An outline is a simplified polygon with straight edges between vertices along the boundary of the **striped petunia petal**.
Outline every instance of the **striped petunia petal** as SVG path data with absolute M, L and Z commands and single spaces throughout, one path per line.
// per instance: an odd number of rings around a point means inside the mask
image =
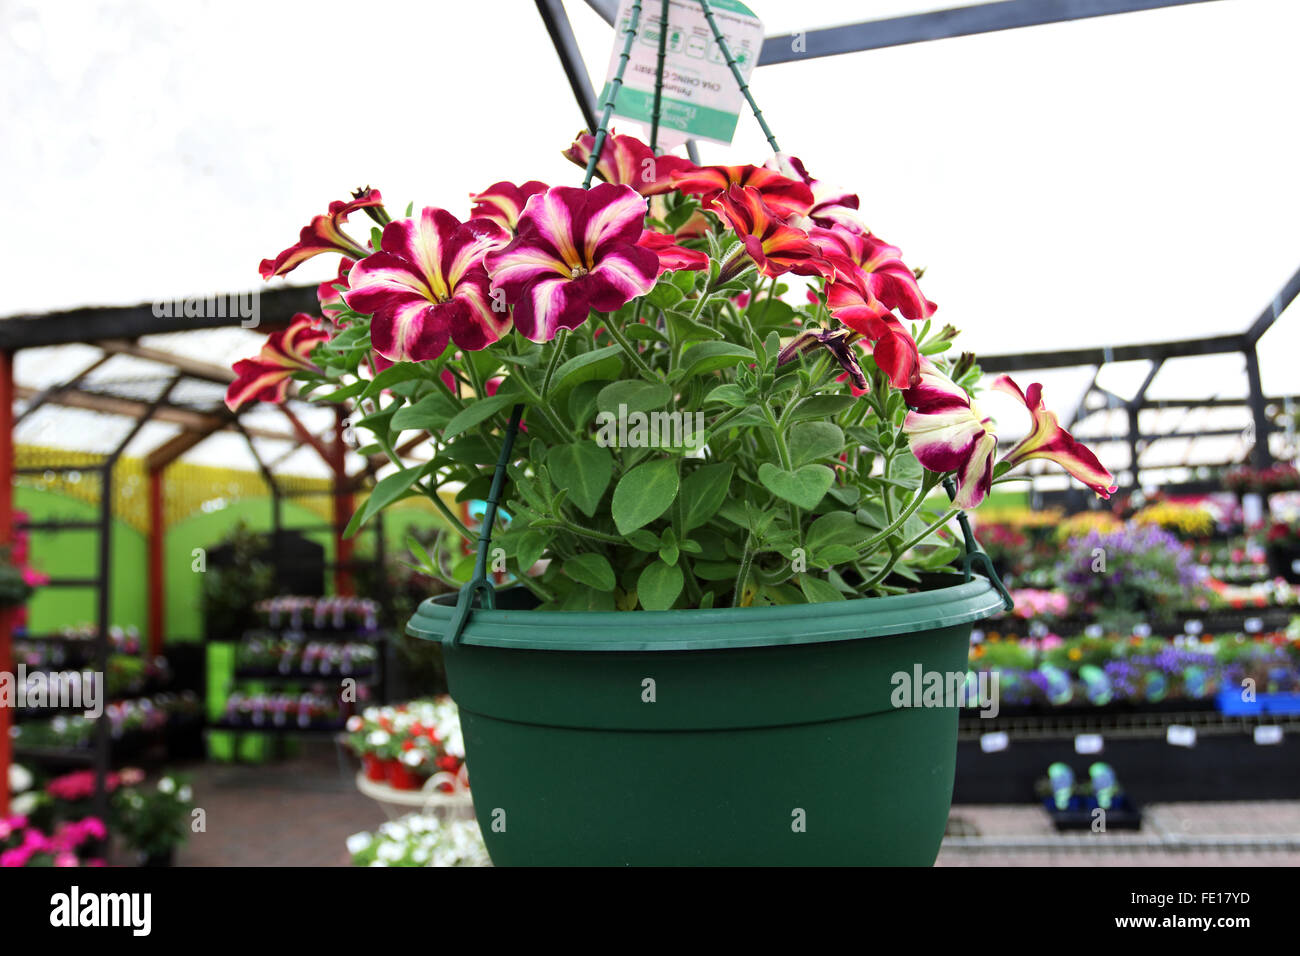
M 673 177 L 673 186 L 685 194 L 699 196 L 706 209 L 723 193 L 735 186 L 756 189 L 763 201 L 776 215 L 784 217 L 806 215 L 814 202 L 812 190 L 805 184 L 767 168 L 755 166 L 704 166 L 682 171 Z
M 286 396 L 294 371 L 315 369 L 309 358 L 315 347 L 329 338 L 329 332 L 316 327 L 316 320 L 304 313 L 297 313 L 287 328 L 271 333 L 256 358 L 237 361 L 233 367 L 237 377 L 229 387 L 224 401 L 233 412 L 251 401 L 282 402 Z
M 1029 410 L 1032 418 L 1031 432 L 1004 456 L 1003 461 L 1012 467 L 1033 458 L 1041 458 L 1053 461 L 1094 491 L 1101 498 L 1106 499 L 1117 490 L 1112 474 L 1103 467 L 1093 452 L 1074 438 L 1067 430 L 1061 427 L 1055 413 L 1047 409 L 1042 398 L 1042 386 L 1034 382 L 1025 393 L 1009 376 L 1003 375 L 995 380 L 991 387 L 1014 397 Z
M 954 474 L 957 488 L 954 504 L 963 509 L 975 508 L 991 490 L 993 462 L 996 451 L 996 437 L 989 427 L 990 421 L 980 415 L 965 392 L 936 366 L 927 360 L 921 360 L 920 383 L 903 393 L 910 410 L 905 417 L 903 426 L 913 453 L 922 466 L 933 472 Z
M 742 240 L 751 259 L 764 274 L 772 277 L 787 272 L 805 275 L 829 276 L 835 270 L 805 232 L 791 225 L 766 203 L 761 193 L 755 188 L 735 185 L 728 188 L 714 200 L 714 205 Z
M 531 180 L 519 185 L 504 181 L 496 183 L 479 193 L 471 193 L 470 198 L 474 204 L 471 211 L 471 218 L 482 218 L 489 219 L 508 231 L 514 231 L 528 198 L 547 189 L 547 184 L 535 180 Z
M 360 192 L 353 200 L 330 202 L 327 214 L 314 217 L 310 224 L 302 229 L 298 243 L 283 251 L 273 259 L 262 259 L 259 270 L 263 280 L 286 274 L 308 259 L 326 252 L 339 252 L 354 259 L 366 255 L 366 250 L 341 230 L 349 215 L 359 209 L 383 206 L 380 190 L 370 189 Z
M 611 132 L 606 138 L 596 170 L 597 176 L 606 183 L 628 185 L 644 196 L 658 195 L 674 189 L 673 178 L 695 168 L 689 160 L 671 155 L 656 156 L 649 146 L 632 136 L 616 135 Z M 562 155 L 585 170 L 594 147 L 594 135 L 583 131 Z

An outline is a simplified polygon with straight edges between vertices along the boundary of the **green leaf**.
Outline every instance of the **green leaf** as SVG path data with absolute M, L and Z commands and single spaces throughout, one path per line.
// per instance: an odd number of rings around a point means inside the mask
M 724 384 L 718 386 L 708 393 L 703 404 L 722 403 L 732 407 L 742 407 L 749 403 L 744 389 L 735 384 Z
M 619 532 L 626 535 L 656 519 L 670 507 L 678 492 L 679 480 L 676 464 L 671 460 L 659 459 L 641 464 L 624 474 L 616 486 L 612 501 L 612 514 Z
M 652 553 L 658 551 L 660 547 L 660 539 L 651 531 L 644 529 L 640 529 L 625 535 L 628 544 L 641 551 Z
M 734 581 L 739 571 L 739 564 L 734 562 L 697 562 L 692 565 L 692 570 L 695 576 L 703 580 L 716 581 Z
M 448 440 L 477 425 L 514 403 L 515 399 L 510 396 L 497 395 L 473 400 L 461 411 L 457 413 L 443 429 L 442 436 L 444 440 Z
M 440 431 L 460 410 L 460 406 L 448 393 L 439 391 L 422 398 L 416 404 L 401 408 L 394 414 L 391 425 L 394 431 L 413 430 Z
M 685 377 L 689 378 L 748 362 L 755 362 L 755 354 L 750 350 L 728 342 L 705 342 L 691 346 L 682 353 L 681 363 Z
M 382 371 L 372 379 L 360 396 L 362 400 L 372 397 L 384 389 L 389 388 L 396 384 L 425 376 L 426 371 L 423 365 L 411 362 L 399 362 Z
M 637 593 L 642 607 L 648 610 L 670 610 L 683 588 L 684 580 L 683 570 L 679 567 L 655 560 L 642 571 L 637 584 Z
M 528 531 L 519 536 L 515 549 L 514 556 L 520 571 L 526 573 L 542 556 L 547 546 L 548 540 L 547 536 L 544 532 L 536 531 Z
M 613 591 L 616 585 L 615 575 L 607 558 L 600 554 L 592 553 L 583 553 L 565 561 L 562 569 L 565 574 L 577 582 L 600 591 Z
M 824 458 L 834 458 L 843 451 L 845 441 L 844 434 L 838 426 L 824 421 L 807 421 L 791 427 L 787 440 L 792 463 L 796 467 Z
M 654 383 L 641 380 L 626 380 L 613 383 L 602 388 L 597 399 L 597 408 L 601 411 L 618 415 L 621 405 L 627 413 L 638 412 L 648 412 L 660 409 L 672 399 L 673 393 L 669 387 L 661 383 Z
M 819 504 L 834 480 L 834 473 L 830 468 L 819 464 L 808 464 L 794 471 L 786 471 L 768 462 L 764 462 L 759 468 L 758 477 L 762 484 L 775 495 L 806 510 L 811 510 Z
M 941 545 L 922 557 L 917 563 L 920 568 L 933 571 L 947 566 L 963 554 L 964 548 L 959 546 Z
M 694 528 L 704 524 L 716 514 L 727 496 L 734 467 L 731 462 L 703 466 L 692 471 L 682 482 L 681 507 L 683 533 L 687 533 Z
M 825 419 L 841 412 L 855 403 L 856 399 L 847 395 L 816 395 L 802 401 L 791 413 L 791 421 L 800 421 L 814 419 Z
M 661 281 L 646 295 L 646 301 L 656 309 L 668 309 L 682 301 L 684 294 L 680 289 L 669 281 Z
M 546 464 L 552 479 L 556 485 L 567 490 L 570 501 L 589 517 L 593 517 L 613 475 L 613 458 L 609 449 L 592 442 L 579 442 L 551 448 L 547 454 Z
M 867 529 L 858 522 L 854 514 L 846 511 L 834 511 L 819 517 L 809 526 L 804 539 L 805 547 L 811 556 L 816 557 L 822 549 L 835 545 L 852 547 L 864 541 L 869 535 Z
M 552 393 L 595 379 L 612 380 L 619 378 L 623 367 L 622 349 L 618 344 L 597 349 L 577 356 L 564 362 L 555 372 L 552 382 Z
M 575 428 L 581 431 L 585 430 L 596 412 L 598 395 L 606 383 L 602 380 L 593 380 L 579 384 L 570 391 L 567 402 L 569 416 Z
M 383 508 L 402 497 L 406 496 L 412 485 L 418 481 L 426 472 L 428 465 L 404 469 L 387 476 L 376 484 L 363 506 L 355 512 L 344 533 L 344 537 L 351 537 L 371 518 Z
M 799 586 L 809 603 L 817 603 L 846 600 L 844 595 L 828 582 L 804 573 L 799 576 Z

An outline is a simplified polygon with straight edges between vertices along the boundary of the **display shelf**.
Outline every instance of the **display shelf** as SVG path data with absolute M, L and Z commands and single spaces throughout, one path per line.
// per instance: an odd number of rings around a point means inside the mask
M 1076 710 L 1069 714 L 1055 715 L 1048 713 L 1031 716 L 1001 716 L 986 719 L 973 716 L 959 718 L 958 741 L 978 742 L 990 733 L 1006 733 L 1012 746 L 1019 740 L 1068 741 L 1085 734 L 1099 734 L 1104 737 L 1165 740 L 1170 727 L 1191 727 L 1197 735 L 1250 736 L 1256 726 L 1279 726 L 1285 734 L 1300 734 L 1300 715 L 1225 715 L 1214 708 L 1214 701 L 1209 701 L 1209 707 L 1204 709 L 1181 708 L 1161 712 L 1135 709 L 1127 711 L 1096 708 L 1097 713 L 1089 714 Z

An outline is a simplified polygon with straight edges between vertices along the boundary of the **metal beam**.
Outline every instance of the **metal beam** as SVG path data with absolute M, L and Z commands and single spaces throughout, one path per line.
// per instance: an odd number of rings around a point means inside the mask
M 50 387 L 36 394 L 27 404 L 21 414 L 16 417 L 13 423 L 16 426 L 41 407 L 69 389 L 76 387 L 81 382 L 91 373 L 106 363 L 113 356 L 106 352 L 95 361 L 67 381 Z
M 1298 268 L 1270 304 L 1266 307 L 1245 332 L 1246 343 L 1253 347 L 1277 319 L 1300 293 L 1300 270 Z
M 156 315 L 154 302 L 122 307 L 90 307 L 43 314 L 22 314 L 0 319 L 0 351 L 63 344 L 94 342 L 104 339 L 134 339 L 145 335 L 223 327 L 240 327 L 240 317 L 194 316 L 169 317 Z M 317 313 L 319 309 L 316 286 L 289 286 L 256 292 L 259 314 L 259 332 L 285 327 L 297 312 Z
M 764 41 L 758 64 L 762 66 L 944 39 L 1089 18 L 1207 2 L 1212 0 L 1006 0 L 1000 1 L 768 37 Z
M 1273 461 L 1268 445 L 1268 437 L 1271 427 L 1267 414 L 1263 392 L 1256 344 L 1252 342 L 1244 350 L 1249 391 L 1249 402 L 1254 430 L 1254 438 L 1250 451 L 1252 466 L 1259 470 L 1268 467 Z
M 1158 360 L 1203 355 L 1242 352 L 1244 335 L 1234 334 L 1196 339 L 1147 344 L 1089 348 L 1043 352 L 980 356 L 977 362 L 983 371 L 993 373 L 1099 365 L 1104 363 L 1140 360 Z
M 588 130 L 595 131 L 599 122 L 596 113 L 596 96 L 586 67 L 561 0 L 536 0 L 536 5 L 553 43 Z
M 235 380 L 236 376 L 232 368 L 205 362 L 163 350 L 142 346 L 134 342 L 114 339 L 100 340 L 96 344 L 110 354 L 123 354 L 170 366 L 184 373 L 189 377 L 212 383 L 227 385 Z

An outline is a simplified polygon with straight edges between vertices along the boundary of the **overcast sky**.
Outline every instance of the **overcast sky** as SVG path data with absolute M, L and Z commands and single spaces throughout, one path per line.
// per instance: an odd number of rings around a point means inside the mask
M 1243 330 L 1300 264 L 1296 105 L 1300 4 L 1292 0 L 1223 1 L 781 65 L 757 70 L 752 87 L 785 150 L 801 156 L 814 176 L 858 190 L 868 225 L 928 271 L 924 283 L 942 319 L 964 328 L 967 348 L 993 353 L 1182 338 Z M 310 217 L 360 184 L 378 186 L 396 209 L 413 200 L 467 214 L 466 194 L 501 178 L 577 184 L 581 173 L 558 155 L 583 123 L 533 3 L 528 0 L 315 2 L 148 0 L 113 3 L 0 0 L 0 111 L 4 120 L 0 165 L 8 206 L 1 248 L 9 278 L 0 294 L 0 316 L 258 287 L 257 263 L 290 244 Z M 752 0 L 770 34 L 953 4 Z M 1262 349 L 1266 390 L 1296 391 L 1297 320 L 1294 308 Z M 602 81 L 614 34 L 584 3 L 566 3 L 596 88 Z M 1165 389 L 1229 394 L 1242 391 L 1239 360 L 1164 384 Z M 762 163 L 768 149 L 752 120 L 744 117 L 733 147 L 704 146 L 705 160 Z M 319 281 L 333 272 L 322 256 L 290 276 L 293 282 Z

